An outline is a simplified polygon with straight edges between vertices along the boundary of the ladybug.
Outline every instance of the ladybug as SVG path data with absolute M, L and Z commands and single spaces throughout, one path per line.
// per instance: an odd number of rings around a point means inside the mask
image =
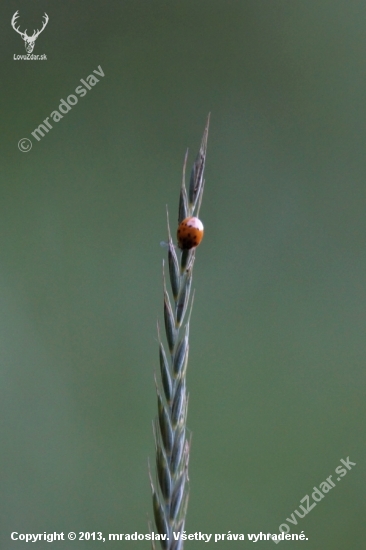
M 202 240 L 204 233 L 204 227 L 201 221 L 196 217 L 187 217 L 180 223 L 177 231 L 177 235 L 178 245 L 180 249 L 185 250 L 189 250 L 198 246 Z

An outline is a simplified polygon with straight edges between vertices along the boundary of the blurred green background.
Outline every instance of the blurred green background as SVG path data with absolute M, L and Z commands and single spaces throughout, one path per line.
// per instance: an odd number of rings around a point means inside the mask
M 296 0 L 101 1 L 10 0 L 1 6 L 1 185 L 0 189 L 1 549 L 25 546 L 10 540 L 10 532 L 33 533 L 60 531 L 147 532 L 147 518 L 153 516 L 146 460 L 153 460 L 152 420 L 156 412 L 154 371 L 158 366 L 156 318 L 162 317 L 161 240 L 166 238 L 165 204 L 175 221 L 184 152 L 190 147 L 189 168 L 197 152 L 207 116 L 211 110 L 205 193 L 201 214 L 206 236 L 198 252 L 194 275 L 195 303 L 192 319 L 188 385 L 190 394 L 189 425 L 193 435 L 190 468 L 191 491 L 186 531 L 210 533 L 274 533 L 309 494 L 347 457 L 357 464 L 291 532 L 304 531 L 309 541 L 280 544 L 326 550 L 365 549 L 365 501 L 366 213 L 366 4 L 354 1 Z M 30 134 L 100 64 L 106 76 L 38 143 Z M 44 11 L 51 20 L 36 42 L 34 54 L 47 53 L 47 61 L 14 61 L 13 54 L 25 54 L 24 43 L 9 24 L 15 10 L 19 10 L 21 30 L 38 28 Z M 63 542 L 59 548 L 103 548 L 113 543 Z M 34 149 L 24 154 L 16 148 L 20 138 L 31 138 Z M 206 543 L 190 542 L 186 548 L 206 548 Z M 219 548 L 234 548 L 241 543 L 223 542 Z M 129 547 L 149 548 L 149 542 L 136 542 Z M 258 547 L 276 548 L 272 542 L 257 542 Z

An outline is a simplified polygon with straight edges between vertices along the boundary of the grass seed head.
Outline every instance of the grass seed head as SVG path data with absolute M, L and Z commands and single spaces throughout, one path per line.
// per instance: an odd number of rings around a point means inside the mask
M 172 531 L 183 533 L 188 503 L 189 490 L 188 466 L 190 445 L 186 437 L 186 425 L 188 409 L 188 396 L 186 386 L 186 377 L 189 349 L 189 326 L 195 292 L 190 299 L 196 248 L 203 236 L 203 226 L 198 216 L 202 201 L 209 121 L 208 117 L 199 152 L 192 169 L 188 193 L 186 189 L 185 178 L 188 150 L 185 155 L 179 199 L 178 218 L 178 225 L 184 224 L 178 234 L 178 244 L 184 244 L 177 250 L 173 243 L 169 223 L 169 217 L 167 211 L 168 243 L 168 262 L 170 294 L 167 289 L 163 262 L 163 299 L 164 325 L 169 354 L 169 358 L 162 341 L 158 324 L 159 359 L 162 391 L 157 384 L 158 414 L 154 424 L 154 431 L 156 451 L 156 482 L 154 486 L 149 469 L 152 494 L 154 515 L 156 528 L 159 534 L 166 535 L 167 540 L 160 540 L 162 550 L 183 550 L 183 540 L 172 537 Z M 188 319 L 182 329 L 187 310 L 189 309 Z

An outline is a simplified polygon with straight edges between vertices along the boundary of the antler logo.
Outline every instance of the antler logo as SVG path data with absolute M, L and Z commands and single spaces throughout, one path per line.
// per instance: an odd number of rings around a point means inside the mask
M 42 27 L 40 30 L 34 30 L 33 35 L 29 37 L 26 33 L 27 29 L 22 33 L 16 26 L 16 21 L 19 16 L 19 10 L 17 10 L 13 16 L 11 22 L 13 28 L 16 32 L 20 34 L 25 43 L 25 48 L 27 53 L 32 53 L 35 45 L 35 41 L 46 26 L 49 20 L 48 14 L 44 13 L 44 19 Z

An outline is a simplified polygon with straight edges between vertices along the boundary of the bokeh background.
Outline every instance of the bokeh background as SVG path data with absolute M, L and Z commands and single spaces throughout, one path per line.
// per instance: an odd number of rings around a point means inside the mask
M 189 426 L 193 435 L 190 468 L 191 490 L 186 531 L 210 533 L 274 533 L 308 495 L 348 457 L 357 464 L 291 532 L 304 531 L 309 541 L 280 543 L 322 550 L 365 549 L 365 527 L 366 191 L 366 4 L 347 0 L 294 0 L 102 1 L 9 0 L 1 6 L 1 184 L 0 189 L 1 549 L 22 548 L 24 544 L 10 541 L 10 533 L 66 532 L 145 533 L 152 511 L 147 462 L 153 459 L 152 421 L 156 411 L 154 371 L 158 366 L 156 318 L 162 316 L 161 241 L 166 238 L 165 204 L 175 220 L 183 159 L 188 145 L 190 167 L 198 149 L 207 115 L 211 111 L 205 194 L 201 213 L 207 234 L 198 252 L 194 276 L 196 295 L 192 322 L 188 384 L 190 393 Z M 30 134 L 100 64 L 106 76 L 38 143 Z M 47 62 L 14 61 L 13 54 L 25 54 L 24 43 L 9 24 L 17 9 L 22 30 L 37 28 L 45 11 L 51 20 L 36 42 L 34 54 L 47 53 Z M 59 548 L 103 548 L 114 543 L 63 542 Z M 34 146 L 28 154 L 18 151 L 17 142 L 30 137 Z M 206 543 L 190 542 L 186 548 L 206 548 Z M 221 542 L 219 548 L 232 548 L 240 543 Z M 149 542 L 136 542 L 130 547 L 149 548 Z M 273 542 L 257 542 L 258 547 L 271 546 Z

